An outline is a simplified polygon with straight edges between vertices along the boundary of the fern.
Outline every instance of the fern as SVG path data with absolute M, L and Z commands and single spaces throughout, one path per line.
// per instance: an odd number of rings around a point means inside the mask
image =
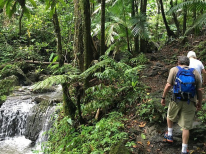
M 114 62 L 113 61 L 112 59 L 106 59 L 96 64 L 89 68 L 85 71 L 79 75 L 78 75 L 71 73 L 71 69 L 67 74 L 62 75 L 58 75 L 52 76 L 48 78 L 43 81 L 41 81 L 32 86 L 32 87 L 34 90 L 48 88 L 54 86 L 52 85 L 56 85 L 66 83 L 71 84 L 75 82 L 80 82 L 84 80 L 89 76 L 93 74 L 94 72 L 107 65 L 110 63 Z M 74 68 L 73 70 L 75 70 Z

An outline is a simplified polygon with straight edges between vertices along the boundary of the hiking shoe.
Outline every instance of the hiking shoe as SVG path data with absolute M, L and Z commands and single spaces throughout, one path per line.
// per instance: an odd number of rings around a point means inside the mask
M 164 135 L 164 137 L 167 141 L 168 142 L 172 143 L 173 141 L 173 136 L 168 136 L 168 132 L 167 131 Z
M 189 154 L 189 150 L 186 151 L 188 152 L 181 152 L 181 154 Z

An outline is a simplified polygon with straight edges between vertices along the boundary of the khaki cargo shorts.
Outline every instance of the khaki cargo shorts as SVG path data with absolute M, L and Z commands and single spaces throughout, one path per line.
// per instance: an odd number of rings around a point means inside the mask
M 178 119 L 178 125 L 184 129 L 188 130 L 192 129 L 192 126 L 195 113 L 196 109 L 194 102 L 190 102 L 188 105 L 187 101 L 182 101 L 178 100 L 177 102 L 171 101 L 169 104 L 168 110 L 167 112 L 167 116 L 171 121 L 176 122 Z

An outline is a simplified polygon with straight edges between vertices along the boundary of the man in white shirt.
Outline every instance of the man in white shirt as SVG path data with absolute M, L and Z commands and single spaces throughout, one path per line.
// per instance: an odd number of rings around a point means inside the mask
M 204 85 L 206 85 L 206 72 L 204 66 L 201 61 L 196 59 L 196 53 L 193 51 L 189 51 L 187 55 L 187 56 L 190 60 L 190 64 L 189 66 L 190 68 L 194 68 L 199 72 L 201 80 Z M 202 76 L 203 74 L 203 78 L 202 80 Z

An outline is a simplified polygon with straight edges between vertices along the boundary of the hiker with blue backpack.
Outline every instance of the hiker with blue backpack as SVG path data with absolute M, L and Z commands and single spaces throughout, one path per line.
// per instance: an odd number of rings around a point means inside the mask
M 187 57 L 188 57 L 190 61 L 190 65 L 189 66 L 190 68 L 194 68 L 199 72 L 200 76 L 200 78 L 203 84 L 206 85 L 206 73 L 203 63 L 199 60 L 197 59 L 196 54 L 194 51 L 189 51 L 187 55 Z M 203 80 L 202 78 L 203 75 Z
M 169 74 L 167 81 L 167 83 L 165 86 L 162 97 L 161 98 L 161 102 L 162 106 L 166 106 L 166 99 L 165 99 L 167 94 L 170 90 L 172 87 L 172 98 L 170 103 L 169 104 L 167 114 L 167 120 L 168 130 L 164 135 L 165 139 L 166 137 L 167 142 L 173 142 L 173 121 L 174 123 L 178 117 L 178 125 L 183 128 L 182 135 L 182 149 L 181 154 L 189 154 L 188 150 L 189 130 L 192 129 L 193 120 L 195 115 L 195 111 L 201 109 L 202 103 L 202 93 L 201 89 L 202 85 L 200 77 L 198 71 L 193 68 L 189 68 L 189 64 L 190 62 L 188 57 L 184 56 L 179 56 L 178 59 L 178 66 L 171 68 Z

